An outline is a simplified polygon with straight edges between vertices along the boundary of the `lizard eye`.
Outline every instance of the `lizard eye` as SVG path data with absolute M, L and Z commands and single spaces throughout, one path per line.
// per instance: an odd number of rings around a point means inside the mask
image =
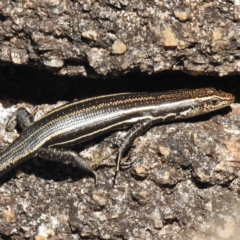
M 218 105 L 219 104 L 219 100 L 217 99 L 213 99 L 215 100 L 209 100 L 209 104 L 212 105 Z

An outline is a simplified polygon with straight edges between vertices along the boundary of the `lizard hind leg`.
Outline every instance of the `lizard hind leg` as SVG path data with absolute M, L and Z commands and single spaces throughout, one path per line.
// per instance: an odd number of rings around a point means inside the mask
M 20 126 L 21 130 L 25 130 L 33 121 L 32 115 L 24 108 L 22 107 L 20 107 L 15 114 L 12 115 L 9 119 L 6 125 L 6 131 L 11 132 L 16 128 L 17 124 Z
M 95 183 L 96 185 L 97 183 L 97 175 L 95 171 L 91 169 L 93 168 L 89 162 L 78 154 L 76 152 L 68 150 L 61 148 L 39 148 L 37 152 L 37 156 L 46 160 L 48 160 L 58 162 L 63 162 L 70 161 L 74 163 L 81 169 L 89 172 L 94 175 Z

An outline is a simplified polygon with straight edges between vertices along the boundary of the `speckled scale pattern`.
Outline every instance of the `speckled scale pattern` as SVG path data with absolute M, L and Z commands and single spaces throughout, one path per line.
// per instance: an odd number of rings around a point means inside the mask
M 134 125 L 138 121 L 155 117 L 154 118 L 159 121 L 166 111 L 167 115 L 173 111 L 183 112 L 193 108 L 190 107 L 199 103 L 195 100 L 202 101 L 206 101 L 210 98 L 219 98 L 221 107 L 213 106 L 212 110 L 229 105 L 234 99 L 232 95 L 213 89 L 197 89 L 195 90 L 179 90 L 162 93 L 157 92 L 153 93 L 129 93 L 115 94 L 91 98 L 70 103 L 62 106 L 52 111 L 33 123 L 25 130 L 21 134 L 10 146 L 1 153 L 0 158 L 0 173 L 27 159 L 31 158 L 40 147 L 63 146 L 70 145 L 85 141 L 99 135 L 112 130 Z M 197 114 L 187 115 L 180 118 L 190 117 L 196 115 L 202 114 L 195 105 Z

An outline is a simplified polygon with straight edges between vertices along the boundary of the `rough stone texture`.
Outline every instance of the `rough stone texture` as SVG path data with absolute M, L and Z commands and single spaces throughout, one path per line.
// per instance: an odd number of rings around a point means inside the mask
M 0 179 L 0 238 L 5 239 L 173 239 L 203 239 L 208 240 L 231 239 L 239 239 L 240 219 L 240 200 L 238 196 L 240 191 L 240 160 L 239 147 L 240 137 L 239 104 L 232 104 L 232 108 L 217 113 L 192 120 L 155 126 L 144 135 L 137 138 L 129 152 L 129 160 L 136 160 L 131 168 L 120 172 L 114 187 L 112 186 L 114 173 L 114 168 L 100 167 L 97 171 L 99 185 L 95 186 L 93 177 L 69 164 L 63 164 L 50 162 L 39 159 L 30 160 L 20 165 Z M 81 154 L 89 159 L 102 159 L 109 155 L 113 150 L 110 140 L 123 139 L 125 132 L 117 132 L 82 145 Z M 5 125 L 8 118 L 18 107 L 26 104 L 13 105 L 6 101 L 2 101 L 0 121 L 0 138 L 1 148 L 5 148 L 17 135 L 17 131 L 5 133 Z M 39 108 L 35 117 L 37 118 L 47 111 L 51 110 L 53 106 L 44 105 Z M 107 162 L 114 162 L 115 154 L 107 159 Z M 27 107 L 31 110 L 32 106 L 28 103 Z
M 32 1 L 24 0 L 0 0 L 0 60 L 2 64 L 7 63 L 36 66 L 40 68 L 46 68 L 60 75 L 73 75 L 93 77 L 118 75 L 136 70 L 149 73 L 154 73 L 166 70 L 182 70 L 194 75 L 203 74 L 212 74 L 222 76 L 232 74 L 238 74 L 240 69 L 239 54 L 240 31 L 239 27 L 240 13 L 240 4 L 238 0 L 228 1 L 174 1 L 164 0 L 160 1 L 112 0 L 99 1 L 81 0 L 72 1 L 68 0 L 62 1 L 55 0 L 49 1 L 36 0 Z

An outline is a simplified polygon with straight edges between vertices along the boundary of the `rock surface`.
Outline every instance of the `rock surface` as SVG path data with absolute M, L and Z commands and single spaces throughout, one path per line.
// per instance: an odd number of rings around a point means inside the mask
M 22 1 L 0 0 L 0 64 L 11 63 L 17 65 L 29 65 L 48 69 L 60 75 L 96 77 L 103 76 L 119 76 L 127 72 L 131 72 L 137 69 L 149 73 L 154 73 L 166 70 L 182 70 L 193 75 L 204 74 L 212 74 L 221 76 L 239 73 L 240 66 L 239 59 L 239 46 L 240 36 L 239 32 L 240 6 L 239 1 L 170 1 L 166 0 L 160 1 L 113 0 L 97 1 L 60 1 L 56 0 L 48 1 L 37 0 L 31 1 Z
M 114 168 L 105 167 L 99 162 L 100 167 L 97 171 L 98 175 L 98 183 L 95 187 L 93 177 L 69 164 L 63 164 L 50 162 L 39 159 L 30 160 L 18 166 L 0 179 L 0 238 L 5 239 L 149 239 L 239 239 L 240 220 L 239 213 L 240 200 L 238 196 L 240 191 L 240 160 L 239 145 L 240 137 L 239 104 L 232 104 L 231 108 L 199 118 L 175 123 L 171 123 L 155 126 L 142 136 L 136 139 L 133 146 L 129 151 L 129 160 L 135 160 L 130 169 L 123 170 L 118 174 L 115 186 L 112 186 L 114 173 Z M 94 140 L 82 145 L 81 154 L 89 159 L 103 159 L 114 150 L 110 140 L 124 138 L 125 131 L 120 131 Z M 3 101 L 1 106 L 0 127 L 1 148 L 5 148 L 17 135 L 17 131 L 5 133 L 5 125 L 8 118 L 20 106 L 26 105 L 29 109 L 33 109 L 31 105 L 22 104 L 12 105 Z M 56 106 L 45 105 L 38 107 L 36 119 Z M 112 155 L 105 162 L 114 163 L 116 155 Z

